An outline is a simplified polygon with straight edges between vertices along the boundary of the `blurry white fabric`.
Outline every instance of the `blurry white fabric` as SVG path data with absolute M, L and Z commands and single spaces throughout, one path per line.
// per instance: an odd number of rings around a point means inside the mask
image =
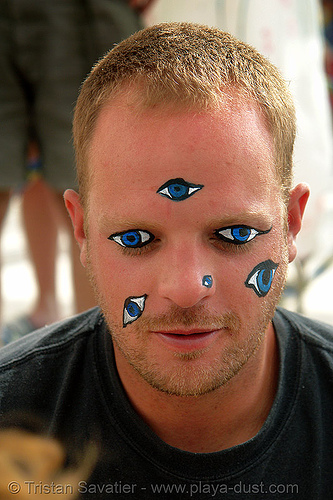
M 153 24 L 166 21 L 190 21 L 218 27 L 251 44 L 278 66 L 290 86 L 296 105 L 298 125 L 298 136 L 296 141 L 294 158 L 295 172 L 295 183 L 305 181 L 310 185 L 311 195 L 298 245 L 300 257 L 333 250 L 333 212 L 328 213 L 326 206 L 331 206 L 333 175 L 333 150 L 331 112 L 324 68 L 324 48 L 321 31 L 321 9 L 318 0 L 156 0 L 147 15 L 146 24 Z M 330 230 L 323 233 L 322 224 L 327 230 L 327 224 L 331 225 Z

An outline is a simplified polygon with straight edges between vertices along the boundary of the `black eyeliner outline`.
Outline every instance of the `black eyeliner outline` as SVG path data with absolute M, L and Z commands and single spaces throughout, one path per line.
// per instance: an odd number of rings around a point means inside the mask
M 265 270 L 274 271 L 274 273 L 272 277 L 272 281 L 273 280 L 276 270 L 280 264 L 274 262 L 270 259 L 267 260 L 262 262 L 255 266 L 250 273 L 244 283 L 246 287 L 254 290 L 257 295 L 257 296 L 261 298 L 266 296 L 269 292 L 271 288 L 271 285 L 268 291 L 264 293 L 259 290 L 254 284 L 250 283 L 249 282 L 250 279 L 259 271 Z
M 268 230 L 262 231 L 255 228 L 256 227 L 240 224 L 239 225 L 235 224 L 236 225 L 227 226 L 219 228 L 214 231 L 215 236 L 220 240 L 231 244 L 238 245 L 244 245 L 250 242 L 256 238 L 258 236 L 269 233 L 271 230 L 273 226 L 271 226 Z M 222 235 L 218 233 L 220 231 L 228 229 L 232 229 L 233 228 L 240 228 L 253 229 L 258 232 L 257 233 L 251 240 L 242 242 L 235 239 L 233 240 Z
M 162 185 L 156 192 L 158 194 L 171 200 L 172 201 L 182 201 L 190 197 L 200 190 L 204 187 L 204 185 L 198 184 L 194 184 L 184 180 L 183 178 L 174 178 L 176 179 L 171 179 Z M 173 184 L 179 184 L 185 187 L 190 188 L 196 188 L 196 191 L 193 192 L 189 194 L 188 193 L 178 198 L 174 198 L 163 193 L 161 193 L 161 191 Z
M 110 235 L 107 239 L 111 241 L 113 241 L 120 246 L 124 248 L 131 249 L 137 248 L 141 248 L 147 245 L 152 242 L 155 238 L 155 237 L 150 231 L 141 229 L 131 229 L 129 230 L 123 231 L 118 233 L 114 233 Z M 116 241 L 115 241 L 114 237 L 122 236 L 123 235 L 132 232 L 137 232 L 141 231 L 149 234 L 150 237 L 153 237 L 147 241 L 137 245 L 133 246 L 122 245 Z
M 137 296 L 131 296 L 126 299 L 125 299 L 124 303 L 123 312 L 123 328 L 124 328 L 128 325 L 136 321 L 142 314 L 145 308 L 145 303 L 148 296 L 147 294 L 143 294 L 145 295 Z M 126 307 L 127 307 L 130 302 L 134 302 L 138 307 L 140 311 L 140 312 L 136 317 L 131 320 L 130 320 L 125 323 L 125 311 L 127 311 Z M 142 309 L 139 307 L 137 303 L 132 299 L 141 299 L 143 298 L 144 299 Z

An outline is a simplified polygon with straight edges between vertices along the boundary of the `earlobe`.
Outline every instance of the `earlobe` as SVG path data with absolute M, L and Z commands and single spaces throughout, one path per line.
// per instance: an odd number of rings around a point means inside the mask
M 295 258 L 297 253 L 296 240 L 297 235 L 301 229 L 303 216 L 310 192 L 308 185 L 304 183 L 300 183 L 293 188 L 290 193 L 290 198 L 288 206 L 288 240 L 289 262 L 292 262 Z
M 81 203 L 79 194 L 75 191 L 71 189 L 67 189 L 64 194 L 64 199 L 66 207 L 71 219 L 73 225 L 74 235 L 80 249 L 80 258 L 83 266 L 85 266 L 86 260 L 86 237 L 84 227 L 84 211 Z

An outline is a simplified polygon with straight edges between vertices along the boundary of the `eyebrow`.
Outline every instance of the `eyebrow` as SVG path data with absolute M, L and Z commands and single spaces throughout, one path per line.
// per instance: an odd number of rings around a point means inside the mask
M 210 220 L 208 223 L 211 227 L 215 227 L 219 228 L 232 226 L 237 225 L 246 225 L 253 228 L 257 229 L 261 228 L 266 230 L 272 227 L 273 223 L 273 219 L 270 215 L 265 212 L 255 211 L 251 211 L 247 212 L 234 212 L 231 214 L 225 214 L 219 218 L 219 217 Z
M 273 222 L 272 216 L 263 211 L 250 211 L 248 212 L 231 213 L 221 215 L 221 217 L 217 216 L 206 221 L 205 226 L 214 229 L 216 229 L 238 225 L 246 225 L 255 229 L 266 230 L 272 228 Z M 133 229 L 148 229 L 153 232 L 154 230 L 163 229 L 163 223 L 155 221 L 141 221 L 123 217 L 110 218 L 105 212 L 98 218 L 98 227 L 105 232 L 111 231 L 116 232 Z
M 137 220 L 133 220 L 129 218 L 120 217 L 110 218 L 107 214 L 103 213 L 98 220 L 98 227 L 103 230 L 107 232 L 114 229 L 118 232 L 120 227 L 122 231 L 123 230 L 138 229 L 147 229 L 147 225 L 152 228 L 162 227 L 162 225 L 158 223 L 151 221 L 145 221 L 141 222 Z

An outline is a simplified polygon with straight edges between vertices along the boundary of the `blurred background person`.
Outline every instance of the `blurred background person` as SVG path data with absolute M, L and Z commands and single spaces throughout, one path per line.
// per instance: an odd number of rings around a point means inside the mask
M 7 343 L 41 326 L 59 319 L 61 315 L 56 287 L 56 265 L 58 233 L 60 229 L 65 230 L 71 240 L 70 246 L 74 286 L 74 312 L 79 312 L 95 305 L 91 288 L 79 259 L 79 254 L 61 195 L 65 188 L 76 186 L 71 138 L 72 112 L 81 82 L 94 62 L 115 44 L 142 27 L 141 15 L 152 0 L 0 0 L 0 231 L 2 227 L 12 193 L 19 191 L 22 197 L 22 214 L 29 252 L 34 268 L 37 286 L 37 296 L 35 304 L 29 313 L 2 327 L 2 343 Z

